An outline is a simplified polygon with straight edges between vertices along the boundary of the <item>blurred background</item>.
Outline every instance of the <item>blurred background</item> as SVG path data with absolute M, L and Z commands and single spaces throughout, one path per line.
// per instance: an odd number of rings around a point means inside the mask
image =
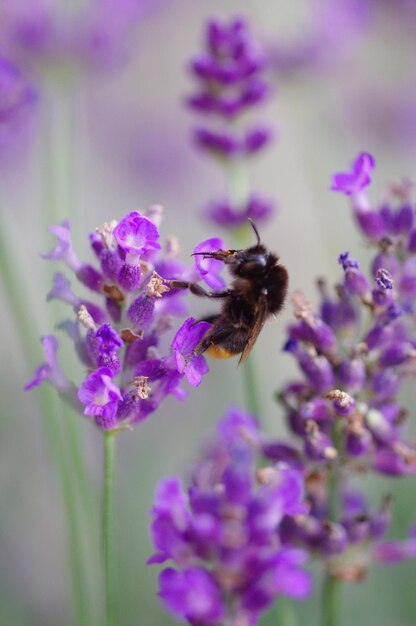
M 98 498 L 101 466 L 101 435 L 89 422 L 71 414 L 56 400 L 57 421 L 46 425 L 41 407 L 51 394 L 42 389 L 25 395 L 21 390 L 43 357 L 38 336 L 48 333 L 70 313 L 62 302 L 45 303 L 55 268 L 38 257 L 53 246 L 47 227 L 67 217 L 72 220 L 75 246 L 82 260 L 92 261 L 87 235 L 102 223 L 156 203 L 165 207 L 162 235 L 176 234 L 181 242 L 182 260 L 187 261 L 195 245 L 209 236 L 220 236 L 232 246 L 231 236 L 205 219 L 200 209 L 226 186 L 222 171 L 194 147 L 190 131 L 196 117 L 184 104 L 195 87 L 187 69 L 192 56 L 201 49 L 204 23 L 211 16 L 246 16 L 269 58 L 268 77 L 274 93 L 260 114 L 275 127 L 276 141 L 251 167 L 251 185 L 278 203 L 279 211 L 261 231 L 263 241 L 282 258 L 290 273 L 291 289 L 301 289 L 312 302 L 315 298 L 315 279 L 325 274 L 332 283 L 339 275 L 337 256 L 347 248 L 364 266 L 369 254 L 354 229 L 346 200 L 328 190 L 331 173 L 344 169 L 361 149 L 373 153 L 378 163 L 371 197 L 380 197 L 386 183 L 412 176 L 416 159 L 416 78 L 414 69 L 416 8 L 414 0 L 179 0 L 107 0 L 101 3 L 85 0 L 68 3 L 58 0 L 0 0 L 0 185 L 3 286 L 1 310 L 2 329 L 0 453 L 1 522 L 0 527 L 0 624 L 19 626 L 71 625 L 67 542 L 68 521 L 62 502 L 63 481 L 57 472 L 50 437 L 52 427 L 67 459 L 67 488 L 72 479 L 71 440 L 80 439 L 87 483 L 97 488 L 86 493 L 76 490 L 86 565 L 85 577 L 91 599 L 91 625 L 99 622 L 100 586 L 96 568 L 99 537 Z M 156 483 L 167 474 L 185 475 L 200 445 L 230 404 L 244 405 L 243 379 L 234 362 L 210 362 L 210 373 L 182 405 L 170 397 L 150 419 L 118 438 L 118 529 L 121 545 L 123 626 L 167 626 L 173 622 L 156 600 L 157 569 L 144 566 L 152 551 L 148 534 L 149 514 Z M 372 570 L 366 583 L 348 586 L 344 600 L 344 623 L 384 626 L 412 626 L 416 625 L 415 562 Z M 286 429 L 274 397 L 275 390 L 295 372 L 292 359 L 280 350 L 291 312 L 289 304 L 279 319 L 267 324 L 251 356 L 259 384 L 264 429 L 271 434 L 284 435 Z M 416 512 L 414 485 L 407 480 L 371 480 L 368 485 L 375 498 L 388 491 L 395 494 L 396 520 L 391 532 L 403 537 Z M 317 597 L 299 606 L 300 623 L 318 626 Z M 65 368 L 78 383 L 84 375 L 65 341 Z M 22 103 L 16 112 L 7 87 L 16 79 Z M 65 53 L 68 37 L 73 45 L 70 57 Z M 272 614 L 262 624 L 277 624 Z M 204 311 L 200 301 L 194 311 Z

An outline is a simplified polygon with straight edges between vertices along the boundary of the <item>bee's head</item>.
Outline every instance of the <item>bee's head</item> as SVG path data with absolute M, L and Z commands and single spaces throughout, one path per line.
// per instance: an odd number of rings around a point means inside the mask
M 249 276 L 263 271 L 265 267 L 270 264 L 271 256 L 274 264 L 276 257 L 269 252 L 266 247 L 262 244 L 259 233 L 255 224 L 249 217 L 248 220 L 253 230 L 257 240 L 256 244 L 248 248 L 234 251 L 227 261 L 237 275 L 244 276 Z
M 232 253 L 224 260 L 225 264 L 229 265 L 232 272 L 240 276 L 250 276 L 250 275 L 263 272 L 269 261 L 270 252 L 261 244 L 259 243 L 252 247 L 239 250 L 229 251 Z
M 249 222 L 253 229 L 257 239 L 256 245 L 243 249 L 235 249 L 211 251 L 194 253 L 205 256 L 203 258 L 214 258 L 222 261 L 229 266 L 232 273 L 239 276 L 248 276 L 263 271 L 266 266 L 270 264 L 271 260 L 273 265 L 277 262 L 277 258 L 269 252 L 265 246 L 261 242 L 258 231 L 253 221 L 249 217 Z

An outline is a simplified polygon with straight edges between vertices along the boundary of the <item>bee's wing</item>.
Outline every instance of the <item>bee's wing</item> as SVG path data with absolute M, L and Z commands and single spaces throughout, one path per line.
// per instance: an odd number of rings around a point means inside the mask
M 243 351 L 239 360 L 238 365 L 239 365 L 245 361 L 250 353 L 265 323 L 268 316 L 268 311 L 267 300 L 266 296 L 260 297 L 260 299 L 256 307 L 256 318 L 252 328 L 245 347 Z

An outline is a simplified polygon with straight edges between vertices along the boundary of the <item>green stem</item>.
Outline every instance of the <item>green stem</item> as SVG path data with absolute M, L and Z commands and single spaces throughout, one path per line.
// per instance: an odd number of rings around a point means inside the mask
M 228 165 L 227 174 L 228 191 L 231 202 L 239 208 L 247 202 L 249 195 L 249 180 L 246 163 L 244 159 L 233 161 Z
M 337 580 L 328 572 L 325 575 L 323 591 L 323 607 L 322 626 L 338 626 L 340 623 L 340 601 L 341 583 Z
M 106 626 L 116 626 L 117 622 L 116 615 L 117 583 L 116 560 L 116 553 L 114 537 L 115 532 L 115 503 L 114 498 L 115 476 L 115 433 L 111 431 L 104 433 L 104 477 L 102 507 L 102 532 L 105 587 Z
M 279 618 L 278 622 L 279 626 L 297 626 L 297 621 L 294 603 L 294 601 L 290 598 L 282 596 L 279 599 L 277 604 L 278 608 L 278 612 Z
M 259 417 L 261 410 L 256 377 L 252 353 L 242 367 L 243 369 L 243 381 L 245 400 L 246 407 L 249 412 Z
M 78 509 L 76 495 L 73 489 L 73 483 L 71 473 L 67 463 L 62 463 L 61 478 L 63 489 L 64 500 L 66 504 L 68 541 L 68 558 L 70 570 L 73 599 L 73 608 L 75 624 L 78 626 L 88 626 L 92 623 L 88 616 L 89 608 L 84 570 L 82 566 L 83 560 L 82 547 L 80 539 L 80 526 L 78 516 Z M 63 456 L 64 450 L 60 450 L 60 456 Z
M 322 622 L 322 626 L 339 626 L 340 622 L 340 616 L 341 584 L 331 573 L 327 564 L 323 586 L 322 611 L 323 609 Z M 328 516 L 329 520 L 337 520 L 339 511 L 340 470 L 339 464 L 336 459 L 331 467 L 328 482 Z M 340 435 L 339 426 L 337 423 L 333 430 L 333 440 L 339 455 L 340 441 Z
M 294 602 L 292 599 L 281 595 L 268 612 L 262 619 L 260 622 L 260 626 L 266 626 L 270 625 L 277 626 L 297 626 L 297 621 Z

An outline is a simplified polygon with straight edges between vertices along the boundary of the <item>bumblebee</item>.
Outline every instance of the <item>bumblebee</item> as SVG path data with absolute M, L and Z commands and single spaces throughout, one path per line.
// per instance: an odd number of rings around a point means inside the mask
M 194 254 L 223 261 L 228 268 L 233 279 L 229 288 L 219 292 L 208 292 L 196 283 L 187 283 L 180 281 L 171 281 L 173 288 L 188 288 L 194 295 L 222 300 L 222 308 L 218 314 L 206 318 L 212 325 L 194 350 L 194 355 L 199 355 L 205 352 L 216 358 L 227 358 L 240 354 L 239 364 L 245 361 L 252 349 L 260 332 L 269 316 L 277 313 L 282 309 L 288 289 L 288 272 L 280 262 L 279 257 L 269 251 L 262 243 L 255 224 L 250 220 L 251 225 L 257 238 L 256 244 L 246 249 L 234 250 L 219 250 L 215 252 L 199 252 Z

